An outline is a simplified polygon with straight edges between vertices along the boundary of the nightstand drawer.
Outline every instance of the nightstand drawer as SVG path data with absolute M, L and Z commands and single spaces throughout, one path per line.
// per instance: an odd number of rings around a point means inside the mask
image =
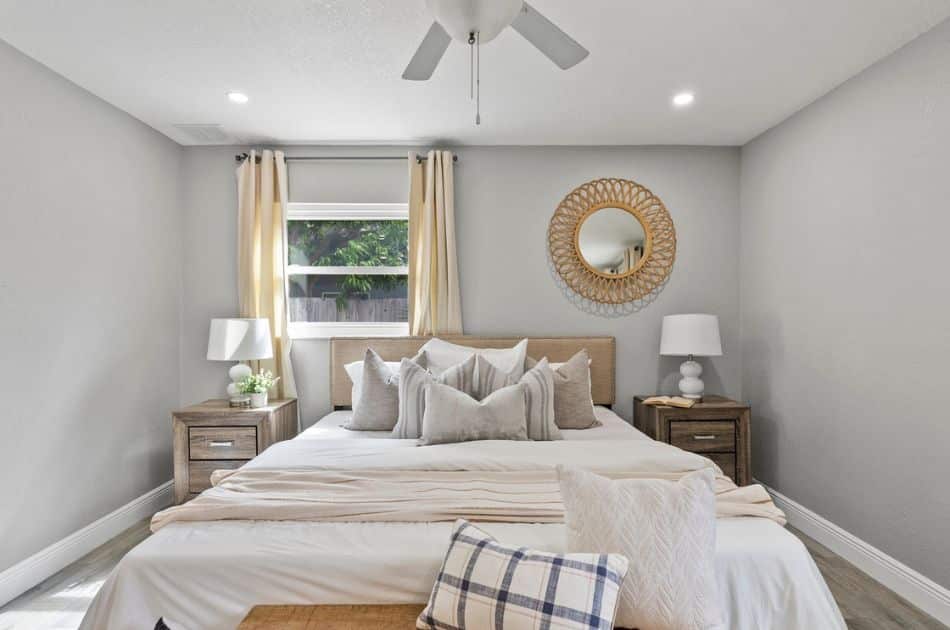
M 232 470 L 238 468 L 247 462 L 247 460 L 200 460 L 189 462 L 188 467 L 189 471 L 188 476 L 188 491 L 192 493 L 199 493 L 211 487 L 210 477 L 213 471 L 218 470 Z
M 734 421 L 670 421 L 670 443 L 682 449 L 698 453 L 721 452 L 734 452 L 736 447 L 736 430 Z
M 717 464 L 722 469 L 723 473 L 729 477 L 738 484 L 738 481 L 736 477 L 736 457 L 734 453 L 711 453 L 706 456 Z
M 257 427 L 189 427 L 189 460 L 218 460 L 251 459 L 257 455 Z

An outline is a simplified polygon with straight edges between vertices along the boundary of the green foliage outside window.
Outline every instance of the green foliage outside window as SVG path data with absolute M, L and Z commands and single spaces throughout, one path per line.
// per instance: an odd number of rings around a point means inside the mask
M 289 264 L 311 266 L 359 266 L 363 267 L 404 266 L 408 265 L 408 220 L 376 220 L 343 221 L 293 220 L 288 222 Z M 337 309 L 345 308 L 347 299 L 353 295 L 369 293 L 374 290 L 387 290 L 395 287 L 405 280 L 400 276 L 386 275 L 351 275 L 343 276 L 340 283 L 341 292 L 337 299 Z

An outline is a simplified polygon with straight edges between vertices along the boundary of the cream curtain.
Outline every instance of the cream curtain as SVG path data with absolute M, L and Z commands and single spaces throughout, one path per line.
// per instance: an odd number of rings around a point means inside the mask
M 453 154 L 448 151 L 430 151 L 424 164 L 419 164 L 412 152 L 409 156 L 410 177 L 409 230 L 409 305 L 410 335 L 462 334 L 462 328 L 454 217 Z
M 255 150 L 241 163 L 236 172 L 238 187 L 238 291 L 241 317 L 266 318 L 270 321 L 274 358 L 260 361 L 260 369 L 270 370 L 280 378 L 274 393 L 280 398 L 296 395 L 290 360 L 290 341 L 287 331 L 288 322 L 285 275 L 286 246 L 285 223 L 288 194 L 286 165 L 283 153 L 279 151 L 263 150 L 259 162 Z

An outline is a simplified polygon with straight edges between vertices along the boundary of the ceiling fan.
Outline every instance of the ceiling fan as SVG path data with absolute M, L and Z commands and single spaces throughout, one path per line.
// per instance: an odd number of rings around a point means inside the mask
M 433 15 L 434 21 L 402 75 L 402 79 L 418 81 L 429 79 L 453 39 L 467 44 L 471 47 L 473 95 L 478 100 L 478 51 L 480 44 L 492 41 L 505 27 L 510 26 L 562 69 L 571 68 L 589 55 L 588 51 L 549 20 L 523 0 L 426 0 L 427 9 Z M 476 114 L 476 124 L 480 123 L 480 117 Z

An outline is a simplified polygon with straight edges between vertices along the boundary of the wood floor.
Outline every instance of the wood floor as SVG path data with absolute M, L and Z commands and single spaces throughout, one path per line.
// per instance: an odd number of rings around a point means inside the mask
M 148 520 L 138 524 L 45 581 L 0 609 L 0 630 L 76 630 L 86 609 L 113 567 L 126 552 L 148 536 Z M 791 530 L 805 543 L 829 585 L 851 630 L 947 630 L 947 627 L 923 613 L 821 545 L 797 531 Z
M 793 528 L 788 528 L 802 540 L 815 560 L 837 602 L 850 630 L 947 630 L 947 626 L 930 617 L 823 546 Z

